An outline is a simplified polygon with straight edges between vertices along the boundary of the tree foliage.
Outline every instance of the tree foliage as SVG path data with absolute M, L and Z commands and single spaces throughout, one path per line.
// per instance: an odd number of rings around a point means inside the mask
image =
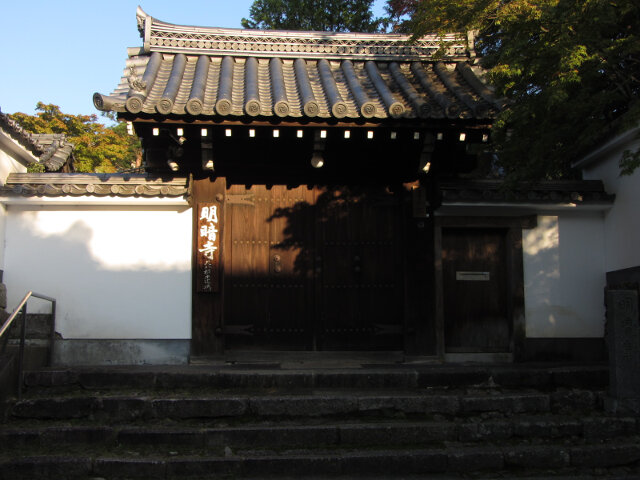
M 382 27 L 382 20 L 374 18 L 371 8 L 374 0 L 254 0 L 250 10 L 250 19 L 243 18 L 241 23 L 244 28 L 257 29 L 304 30 L 344 32 L 344 31 L 361 32 L 378 32 Z
M 140 144 L 137 137 L 128 135 L 125 123 L 120 123 L 113 126 L 106 126 L 98 122 L 98 117 L 94 115 L 75 115 L 63 113 L 57 105 L 38 102 L 36 108 L 36 115 L 30 115 L 19 112 L 8 115 L 24 129 L 32 133 L 61 133 L 66 135 L 69 142 L 74 144 L 74 167 L 77 172 L 110 173 L 130 169 L 136 162 L 140 153 Z
M 481 63 L 488 71 L 487 79 L 495 88 L 497 96 L 508 98 L 509 104 L 494 124 L 494 138 L 502 167 L 513 177 L 534 179 L 568 177 L 574 175 L 569 165 L 599 142 L 637 123 L 640 119 L 640 3 L 636 0 L 496 0 L 388 0 L 387 8 L 396 29 L 415 34 L 476 31 L 476 50 L 481 56 Z

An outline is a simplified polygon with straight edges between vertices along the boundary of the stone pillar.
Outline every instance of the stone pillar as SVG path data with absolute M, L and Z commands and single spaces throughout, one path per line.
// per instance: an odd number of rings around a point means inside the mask
M 614 412 L 629 412 L 640 413 L 640 320 L 638 304 L 638 292 L 634 290 L 608 290 L 606 294 L 607 314 L 607 321 L 606 338 L 609 354 L 609 366 L 610 378 L 609 395 L 605 401 L 607 409 Z

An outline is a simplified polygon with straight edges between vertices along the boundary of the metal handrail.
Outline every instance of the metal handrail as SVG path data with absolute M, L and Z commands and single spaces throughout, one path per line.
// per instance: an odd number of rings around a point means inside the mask
M 55 337 L 55 324 L 56 300 L 51 297 L 29 291 L 13 312 L 0 328 L 0 339 L 9 328 L 22 311 L 22 321 L 18 362 L 18 368 L 17 389 L 18 399 L 22 398 L 24 354 L 26 334 L 27 302 L 32 297 L 51 302 L 52 306 L 51 339 L 49 362 L 51 365 L 53 358 L 53 352 Z M 5 353 L 8 340 L 7 336 L 4 341 L 1 353 Z

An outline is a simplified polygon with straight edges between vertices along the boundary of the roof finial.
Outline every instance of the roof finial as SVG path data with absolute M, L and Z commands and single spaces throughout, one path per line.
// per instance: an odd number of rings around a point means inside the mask
M 150 52 L 150 45 L 151 25 L 153 21 L 153 17 L 146 14 L 142 8 L 138 5 L 136 13 L 138 28 L 140 35 L 143 40 L 143 48 L 146 54 Z
M 144 33 L 145 23 L 146 18 L 149 17 L 140 6 L 138 6 L 136 12 L 136 17 L 137 21 L 138 29 L 141 35 L 145 34 Z

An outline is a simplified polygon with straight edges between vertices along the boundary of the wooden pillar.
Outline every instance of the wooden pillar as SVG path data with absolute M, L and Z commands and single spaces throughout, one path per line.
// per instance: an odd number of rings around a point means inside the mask
M 424 186 L 420 186 L 408 192 L 409 201 L 405 203 L 405 230 L 404 234 L 405 256 L 405 350 L 406 356 L 436 356 L 436 328 L 434 252 L 434 225 L 432 212 L 427 207 Z
M 222 355 L 224 350 L 223 335 L 224 261 L 224 242 L 225 214 L 224 203 L 226 187 L 226 178 L 205 178 L 192 180 L 193 241 L 192 246 L 192 329 L 191 356 L 213 356 Z

